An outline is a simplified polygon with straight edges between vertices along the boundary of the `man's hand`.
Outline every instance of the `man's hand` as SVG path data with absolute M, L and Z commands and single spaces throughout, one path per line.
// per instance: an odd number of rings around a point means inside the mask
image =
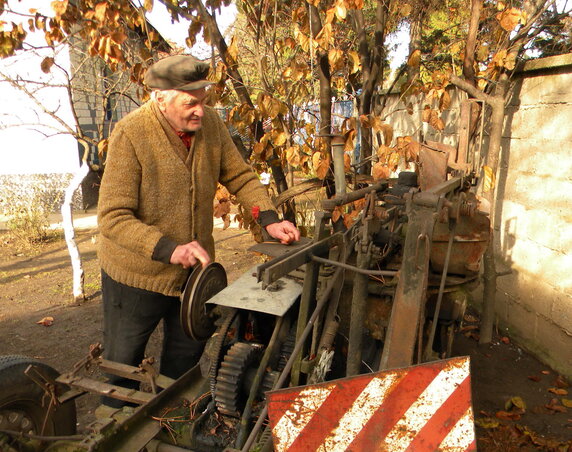
M 197 241 L 193 241 L 183 245 L 178 245 L 173 252 L 170 259 L 170 264 L 179 264 L 186 268 L 190 268 L 200 261 L 203 268 L 209 264 L 211 260 L 208 254 Z
M 269 235 L 274 238 L 279 240 L 283 244 L 289 244 L 300 239 L 300 232 L 291 222 L 287 221 L 281 221 L 283 222 L 269 224 L 265 228 Z

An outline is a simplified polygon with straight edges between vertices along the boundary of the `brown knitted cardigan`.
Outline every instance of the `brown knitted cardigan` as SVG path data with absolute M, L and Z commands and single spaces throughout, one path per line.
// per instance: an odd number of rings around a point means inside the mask
M 174 130 L 161 125 L 165 120 L 154 101 L 150 101 L 118 122 L 110 138 L 105 170 L 101 185 L 98 207 L 98 220 L 101 236 L 98 255 L 102 269 L 113 279 L 126 285 L 177 297 L 189 271 L 178 265 L 166 264 L 152 259 L 158 242 L 173 241 L 181 245 L 196 239 L 214 259 L 213 220 L 213 202 L 218 181 L 226 186 L 249 211 L 253 205 L 259 206 L 261 211 L 274 210 L 272 203 L 250 167 L 242 160 L 224 124 L 214 109 L 206 106 L 201 129 L 197 132 L 189 154 Z

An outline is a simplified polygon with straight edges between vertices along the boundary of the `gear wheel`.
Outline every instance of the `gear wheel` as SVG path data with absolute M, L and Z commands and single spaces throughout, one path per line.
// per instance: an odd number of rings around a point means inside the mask
M 244 404 L 246 397 L 242 388 L 247 369 L 259 359 L 262 348 L 245 342 L 236 342 L 229 350 L 225 356 L 217 375 L 214 396 L 216 405 L 219 411 L 223 414 L 235 417 L 239 417 Z
M 210 360 L 210 364 L 208 372 L 208 376 L 209 380 L 211 393 L 214 397 L 215 392 L 216 380 L 221 360 L 223 356 L 223 349 L 229 346 L 226 345 L 228 332 L 238 313 L 236 309 L 232 309 L 226 315 L 216 334 L 212 337 L 213 343 L 208 357 Z

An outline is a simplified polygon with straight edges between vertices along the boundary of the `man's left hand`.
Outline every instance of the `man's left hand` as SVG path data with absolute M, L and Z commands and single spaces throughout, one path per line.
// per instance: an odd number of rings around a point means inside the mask
M 287 221 L 281 221 L 283 222 L 269 224 L 265 228 L 269 235 L 274 238 L 278 240 L 283 244 L 289 244 L 300 239 L 300 231 L 291 222 Z

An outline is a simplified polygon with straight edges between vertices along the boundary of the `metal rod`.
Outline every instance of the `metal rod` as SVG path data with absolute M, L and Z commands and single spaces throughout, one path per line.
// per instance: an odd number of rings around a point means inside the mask
M 438 296 L 432 323 L 428 342 L 426 346 L 425 353 L 425 359 L 428 360 L 429 358 L 436 331 L 436 327 L 438 322 L 438 318 L 441 306 L 445 285 L 448 269 L 451 252 L 454 239 L 454 234 L 456 227 L 456 221 L 450 231 L 450 235 L 447 248 L 442 275 L 441 278 Z
M 319 257 L 311 254 L 311 259 L 316 262 L 317 262 L 343 268 L 360 274 L 372 276 L 395 276 L 397 273 L 397 271 L 387 270 L 370 270 L 361 268 L 348 264 L 341 262 Z
M 303 343 L 308 337 L 319 314 L 327 302 L 330 294 L 335 286 L 337 280 L 340 276 L 342 269 L 338 268 L 334 273 L 333 277 L 329 281 L 318 301 L 314 311 L 299 339 L 296 343 L 294 349 L 273 389 L 281 388 L 286 380 L 294 362 L 296 356 L 302 348 Z M 268 406 L 266 403 L 258 419 L 245 444 L 241 450 L 241 452 L 248 452 L 265 420 L 268 413 Z
M 278 317 L 276 323 L 275 327 L 268 345 L 262 358 L 258 368 L 250 390 L 249 396 L 247 401 L 241 418 L 239 430 L 235 443 L 235 447 L 238 448 L 242 447 L 246 439 L 246 429 L 251 417 L 253 403 L 260 386 L 270 358 L 273 354 L 275 345 L 285 317 Z

